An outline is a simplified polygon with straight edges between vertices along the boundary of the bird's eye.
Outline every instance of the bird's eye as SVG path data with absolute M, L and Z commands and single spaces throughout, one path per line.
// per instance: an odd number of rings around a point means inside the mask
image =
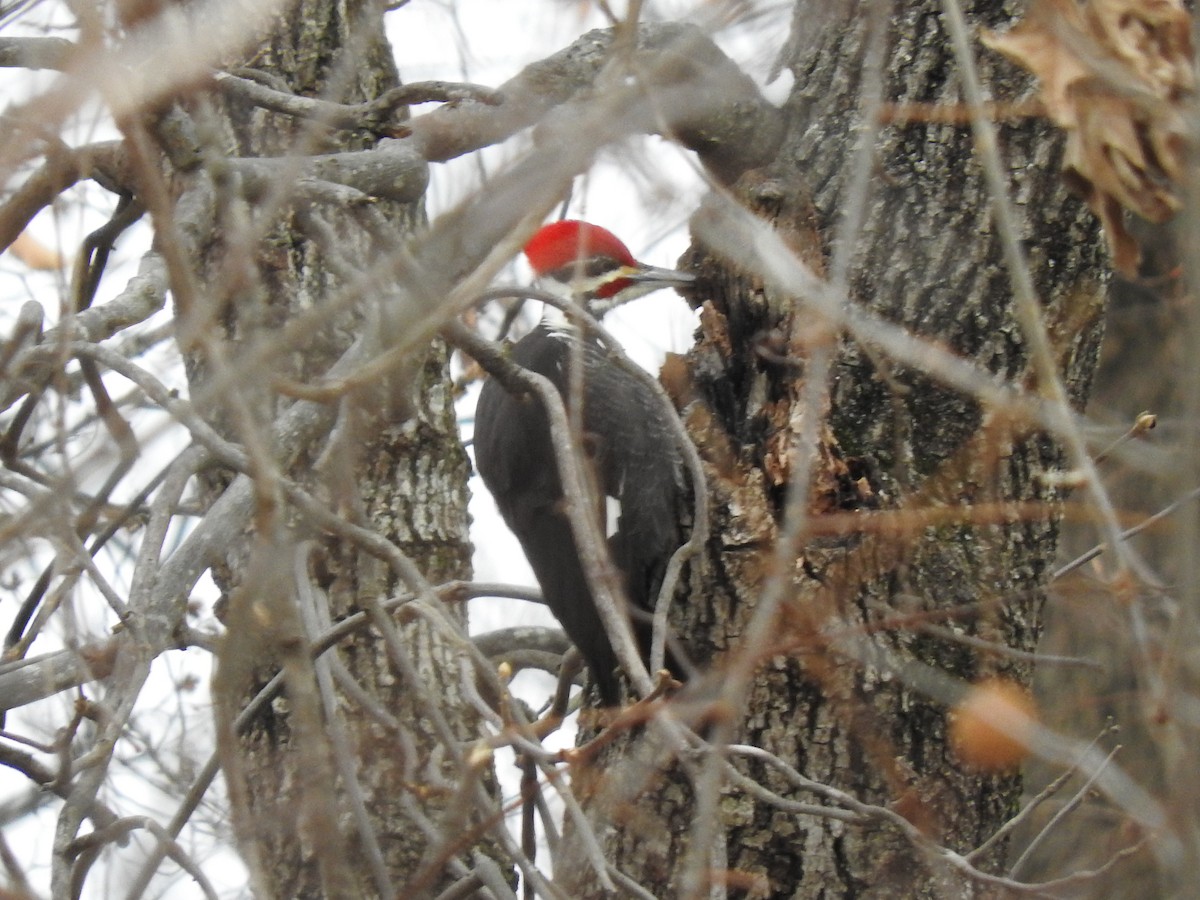
M 621 267 L 621 263 L 609 257 L 597 256 L 583 259 L 547 273 L 549 277 L 561 282 L 568 283 L 581 277 L 591 279 L 600 277 Z

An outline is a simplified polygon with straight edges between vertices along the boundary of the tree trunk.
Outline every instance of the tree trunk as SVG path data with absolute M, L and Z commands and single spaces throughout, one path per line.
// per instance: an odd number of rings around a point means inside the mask
M 319 380 L 358 335 L 379 329 L 395 290 L 385 283 L 377 296 L 355 294 L 356 279 L 424 218 L 421 204 L 373 199 L 369 219 L 358 205 L 297 196 L 286 175 L 248 203 L 234 185 L 215 184 L 216 223 L 204 262 L 205 306 L 178 312 L 198 332 L 188 361 L 193 397 L 221 428 L 238 436 L 257 468 L 255 531 L 214 568 L 226 599 L 226 634 L 214 687 L 238 844 L 250 865 L 253 888 L 262 897 L 404 896 L 463 875 L 463 866 L 427 854 L 431 846 L 453 845 L 487 776 L 447 749 L 465 746 L 480 733 L 477 718 L 461 696 L 461 655 L 425 614 L 380 620 L 379 601 L 416 589 L 352 534 L 323 532 L 312 516 L 283 503 L 284 492 L 273 479 L 270 442 L 263 427 L 292 404 L 279 381 L 303 385 Z M 432 584 L 469 575 L 466 503 L 467 459 L 458 438 L 444 345 L 438 343 L 418 366 L 390 374 L 388 386 L 361 388 L 333 397 L 337 426 L 310 446 L 276 447 L 276 458 L 292 461 L 278 474 L 294 480 L 332 511 L 393 543 Z M 399 82 L 377 5 L 300 0 L 246 62 L 274 87 L 349 105 L 374 98 Z M 207 155 L 285 156 L 367 149 L 377 138 L 230 102 L 217 114 L 200 105 L 192 111 L 207 133 Z M 374 618 L 317 661 L 310 659 L 307 644 L 325 628 L 359 610 Z M 284 692 L 233 735 L 236 715 L 277 669 L 284 673 Z M 229 364 L 260 354 L 270 370 L 228 385 Z M 381 216 L 394 234 L 371 232 Z M 214 493 L 229 479 L 215 476 Z
M 711 662 L 719 676 L 689 687 L 683 699 L 739 699 L 737 708 L 700 703 L 708 732 L 764 749 L 805 777 L 897 813 L 935 843 L 963 853 L 979 845 L 1014 813 L 1021 786 L 1016 774 L 971 771 L 947 746 L 947 709 L 962 683 L 1000 675 L 1028 684 L 1029 664 L 959 643 L 956 633 L 1027 652 L 1035 648 L 1062 495 L 1045 476 L 1061 467 L 1061 453 L 1049 439 L 849 334 L 832 332 L 796 283 L 785 291 L 700 246 L 693 260 L 701 273 L 702 338 L 689 357 L 688 424 L 705 461 L 713 525 L 705 559 L 692 568 L 687 594 L 675 601 L 676 628 L 697 658 Z M 1035 386 L 985 182 L 962 99 L 959 68 L 937 3 L 815 5 L 798 1 L 786 60 L 797 81 L 784 110 L 789 131 L 775 162 L 742 178 L 737 196 L 836 288 L 845 265 L 848 300 L 1020 386 Z M 716 799 L 694 758 L 681 767 L 670 737 L 649 726 L 608 750 L 585 778 L 591 815 L 611 863 L 658 896 L 700 896 L 711 876 L 771 897 L 969 897 L 980 887 L 916 848 L 898 827 L 799 812 L 787 804 L 823 802 L 784 768 L 730 751 L 734 766 L 784 799 L 771 803 L 724 780 Z M 1027 119 L 1000 124 L 999 137 L 1026 255 L 1063 379 L 1076 406 L 1086 398 L 1100 336 L 1107 268 L 1096 226 L 1084 207 L 1061 188 L 1060 143 L 1048 125 Z M 1029 81 L 975 45 L 983 78 L 997 101 L 1026 97 Z M 871 59 L 881 58 L 885 125 L 876 134 L 864 120 L 874 103 Z M 1001 4 L 974 3 L 965 10 L 973 25 L 1002 29 L 1008 21 Z M 868 190 L 856 197 L 856 141 L 871 139 Z M 855 214 L 861 217 L 850 255 L 833 238 Z M 1004 859 L 1002 841 L 977 865 L 990 872 Z M 571 883 L 572 896 L 601 896 L 594 884 Z M 871 20 L 886 27 L 881 57 L 871 30 Z M 745 672 L 745 690 L 730 691 Z

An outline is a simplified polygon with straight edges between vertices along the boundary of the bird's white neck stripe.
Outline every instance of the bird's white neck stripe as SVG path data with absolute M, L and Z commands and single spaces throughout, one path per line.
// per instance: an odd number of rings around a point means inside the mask
M 566 326 L 569 327 L 571 322 L 563 311 L 557 307 L 548 303 L 544 303 L 541 322 L 548 327 L 555 328 Z
M 544 304 L 541 325 L 553 335 L 571 337 L 579 335 L 580 331 L 579 327 L 569 319 L 562 310 L 550 304 Z

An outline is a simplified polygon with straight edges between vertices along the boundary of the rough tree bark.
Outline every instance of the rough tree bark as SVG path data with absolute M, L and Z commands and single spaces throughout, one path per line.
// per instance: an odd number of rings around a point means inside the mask
M 238 844 L 251 867 L 255 891 L 270 897 L 401 896 L 404 881 L 428 873 L 422 891 L 462 874 L 425 855 L 440 836 L 450 838 L 469 821 L 473 791 L 488 781 L 484 771 L 475 783 L 449 747 L 466 746 L 480 728 L 460 692 L 460 654 L 420 616 L 390 623 L 400 641 L 385 639 L 380 619 L 338 645 L 338 664 L 373 703 L 346 694 L 343 680 L 333 708 L 306 648 L 315 631 L 360 609 L 379 617 L 378 601 L 413 588 L 401 582 L 399 572 L 344 535 L 319 534 L 289 511 L 260 458 L 255 529 L 214 568 L 227 599 L 227 636 L 220 652 L 215 691 Z M 370 220 L 335 192 L 328 200 L 296 199 L 285 158 L 371 148 L 396 122 L 384 122 L 379 134 L 335 130 L 320 122 L 275 114 L 232 98 L 216 112 L 200 102 L 193 111 L 208 142 L 203 150 L 217 172 L 221 155 L 285 157 L 281 173 L 258 188 L 248 178 L 215 184 L 215 220 L 204 253 L 202 282 L 210 287 L 202 310 L 179 310 L 184 323 L 221 323 L 223 341 L 195 338 L 189 362 L 192 396 L 247 447 L 264 450 L 254 422 L 270 422 L 293 402 L 275 389 L 284 380 L 303 385 L 321 377 L 356 338 L 384 316 L 395 287 L 381 282 L 378 297 L 349 293 L 356 278 L 424 219 L 422 203 L 373 198 Z M 280 475 L 297 481 L 353 524 L 365 526 L 394 544 L 432 584 L 470 575 L 465 488 L 469 465 L 457 435 L 445 346 L 437 343 L 420 364 L 392 374 L 384 386 L 332 397 L 339 420 L 324 442 L 303 449 Z M 288 6 L 270 36 L 244 62 L 250 77 L 298 95 L 351 105 L 376 98 L 399 82 L 377 4 L 303 0 Z M 285 692 L 233 738 L 233 718 L 278 667 L 285 674 Z M 254 353 L 267 353 L 268 369 L 238 379 L 234 393 L 212 385 Z M 276 349 L 266 339 L 323 310 L 329 314 L 292 343 Z M 244 252 L 257 228 L 263 238 L 253 259 Z
M 1061 466 L 1061 453 L 1045 436 L 980 405 L 864 342 L 834 333 L 795 293 L 742 271 L 728 249 L 710 254 L 701 244 L 692 254 L 703 281 L 692 298 L 703 310 L 700 341 L 690 355 L 682 400 L 709 477 L 713 526 L 707 554 L 676 603 L 676 628 L 699 658 L 711 661 L 722 678 L 695 693 L 709 698 L 745 667 L 753 672 L 728 725 L 731 740 L 764 748 L 809 778 L 897 811 L 937 843 L 961 852 L 980 845 L 1016 809 L 1020 778 L 968 771 L 946 746 L 946 696 L 930 697 L 920 664 L 970 682 L 997 673 L 1028 683 L 1029 665 L 921 630 L 929 623 L 1024 651 L 1035 649 L 1048 570 L 1055 553 L 1060 494 L 1044 476 Z M 742 178 L 736 193 L 818 272 L 844 263 L 849 300 L 1026 388 L 1034 383 L 986 187 L 962 101 L 961 78 L 939 3 L 815 4 L 800 1 L 783 63 L 796 77 L 784 111 L 788 134 L 774 162 Z M 918 850 L 896 828 L 793 813 L 726 784 L 719 798 L 716 855 L 700 852 L 704 866 L 765 897 L 967 897 L 982 889 Z M 1059 183 L 1060 142 L 1048 126 L 1029 119 L 1001 124 L 1000 139 L 1024 247 L 1062 376 L 1076 405 L 1086 397 L 1100 339 L 1107 269 L 1095 222 Z M 612 863 L 659 896 L 708 890 L 684 869 L 697 829 L 693 785 L 651 727 L 606 752 L 587 779 L 592 814 Z M 1026 97 L 1029 81 L 976 45 L 984 81 L 998 101 Z M 819 802 L 784 773 L 759 763 L 737 760 L 734 765 L 786 799 Z M 773 591 L 779 600 L 764 646 L 744 646 L 764 598 Z M 1008 7 L 982 1 L 964 5 L 971 25 L 1004 28 Z M 869 190 L 856 198 L 856 141 L 870 139 Z M 838 257 L 833 237 L 855 213 L 861 215 L 850 258 Z M 812 482 L 799 510 L 786 508 L 807 458 Z M 965 504 L 977 510 L 929 524 L 926 513 Z M 1004 857 L 1002 843 L 980 865 L 991 872 Z M 573 896 L 601 896 L 593 883 L 578 882 Z M 872 76 L 873 59 L 882 59 L 882 98 Z M 798 512 L 809 519 L 796 535 L 786 531 Z M 876 134 L 864 116 L 889 116 Z M 931 113 L 955 110 L 960 118 L 948 124 Z M 812 360 L 833 353 L 828 371 Z M 781 535 L 796 546 L 779 554 Z

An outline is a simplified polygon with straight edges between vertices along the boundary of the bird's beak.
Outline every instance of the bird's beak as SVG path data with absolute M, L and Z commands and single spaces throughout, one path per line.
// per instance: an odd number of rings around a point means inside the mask
M 639 284 L 653 285 L 653 289 L 672 286 L 679 287 L 690 285 L 695 282 L 696 276 L 690 273 L 677 270 L 647 266 L 631 266 L 626 268 L 629 273 L 627 277 L 632 281 Z

